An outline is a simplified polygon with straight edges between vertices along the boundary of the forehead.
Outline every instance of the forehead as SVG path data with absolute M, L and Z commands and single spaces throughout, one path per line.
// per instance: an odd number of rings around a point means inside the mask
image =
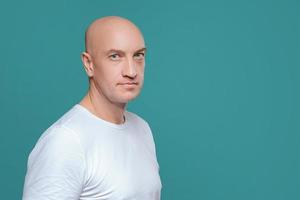
M 109 28 L 98 34 L 94 44 L 96 49 L 102 51 L 106 51 L 112 49 L 118 49 L 127 52 L 133 52 L 137 50 L 145 47 L 145 45 L 143 37 L 139 30 L 135 29 L 131 29 L 118 27 L 118 29 L 113 30 L 109 30 Z

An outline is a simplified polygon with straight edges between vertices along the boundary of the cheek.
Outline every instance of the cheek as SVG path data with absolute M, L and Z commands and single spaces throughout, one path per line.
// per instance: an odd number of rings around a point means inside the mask
M 142 63 L 138 63 L 136 64 L 138 71 L 138 72 L 140 75 L 141 76 L 145 75 L 144 74 L 145 65 L 144 62 Z
M 139 73 L 139 78 L 142 82 L 144 79 L 144 72 L 143 71 Z
M 97 80 L 99 81 L 106 82 L 106 83 L 109 82 L 113 83 L 114 82 L 119 78 L 120 74 L 120 67 L 111 63 L 103 62 L 102 63 L 96 66 L 95 69 L 94 73 Z
M 143 82 L 144 80 L 144 68 L 142 68 L 139 74 L 140 78 L 140 81 Z

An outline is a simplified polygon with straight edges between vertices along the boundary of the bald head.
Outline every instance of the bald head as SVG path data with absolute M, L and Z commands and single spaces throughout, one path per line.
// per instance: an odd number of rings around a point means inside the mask
M 89 78 L 89 91 L 97 96 L 97 100 L 108 103 L 103 103 L 103 105 L 107 105 L 110 103 L 117 103 L 118 107 L 137 97 L 143 85 L 144 76 L 145 58 L 146 49 L 143 37 L 139 29 L 130 21 L 120 17 L 110 16 L 95 20 L 88 28 L 86 31 L 86 52 L 82 52 L 81 57 L 84 68 Z
M 111 42 L 116 42 L 122 40 L 122 35 L 125 36 L 123 40 L 130 40 L 132 36 L 139 40 L 144 44 L 144 40 L 141 32 L 137 26 L 127 19 L 121 17 L 115 16 L 109 16 L 98 19 L 91 23 L 91 24 L 87 29 L 85 33 L 85 48 L 86 52 L 92 54 L 97 51 L 101 47 L 109 46 Z

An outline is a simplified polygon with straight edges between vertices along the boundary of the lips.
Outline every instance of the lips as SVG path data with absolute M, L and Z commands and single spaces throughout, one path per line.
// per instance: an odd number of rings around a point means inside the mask
M 137 85 L 139 83 L 135 82 L 128 82 L 124 83 L 120 83 L 120 85 Z

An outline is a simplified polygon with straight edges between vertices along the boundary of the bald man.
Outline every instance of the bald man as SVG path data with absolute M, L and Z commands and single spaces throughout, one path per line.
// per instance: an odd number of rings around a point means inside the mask
M 143 86 L 146 48 L 143 37 L 139 29 L 129 20 L 115 16 L 111 16 L 95 20 L 87 29 L 85 37 L 86 49 L 81 56 L 85 71 L 89 79 L 89 89 L 86 95 L 79 103 L 74 106 L 43 133 L 29 156 L 23 194 L 23 200 L 107 200 L 159 200 L 162 187 L 159 174 L 159 167 L 156 156 L 155 146 L 151 130 L 147 122 L 137 115 L 126 110 L 127 103 L 138 96 Z

